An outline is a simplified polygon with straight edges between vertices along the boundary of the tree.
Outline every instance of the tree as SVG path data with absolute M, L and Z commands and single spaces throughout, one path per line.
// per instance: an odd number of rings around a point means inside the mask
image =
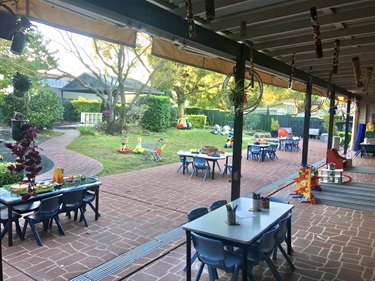
M 216 104 L 208 97 L 217 97 L 218 88 L 221 84 L 222 80 L 215 79 L 209 79 L 209 77 L 214 77 L 215 73 L 210 71 L 186 65 L 171 61 L 149 56 L 149 64 L 154 67 L 153 82 L 154 87 L 169 94 L 172 100 L 178 106 L 178 119 L 184 116 L 185 103 L 188 99 L 191 104 L 200 106 L 205 98 L 209 102 L 207 103 Z M 155 70 L 155 66 L 159 66 L 159 68 Z M 214 93 L 210 92 L 211 88 Z
M 11 98 L 14 102 L 10 103 L 4 101 L 5 98 L 9 98 L 13 90 L 10 86 L 12 83 L 12 77 L 18 72 L 28 76 L 31 80 L 32 84 L 31 99 L 32 100 L 32 95 L 45 88 L 39 82 L 47 72 L 57 68 L 57 60 L 55 57 L 56 52 L 51 52 L 48 48 L 50 41 L 43 37 L 39 31 L 37 31 L 32 34 L 32 38 L 21 55 L 17 56 L 10 53 L 9 49 L 12 42 L 1 38 L 0 41 L 0 101 L 0 109 L 2 113 L 3 121 L 9 125 L 15 111 L 23 112 L 27 115 L 23 101 L 18 98 Z
M 83 86 L 91 90 L 103 101 L 105 110 L 109 110 L 110 114 L 106 120 L 107 123 L 106 132 L 111 133 L 118 130 L 120 132 L 124 129 L 126 122 L 126 117 L 131 115 L 137 110 L 137 104 L 145 86 L 149 83 L 152 76 L 152 70 L 149 69 L 145 61 L 147 53 L 150 53 L 151 41 L 147 35 L 138 33 L 136 49 L 96 39 L 92 39 L 92 44 L 90 49 L 85 48 L 79 44 L 72 34 L 67 32 L 60 33 L 64 41 L 63 47 L 68 51 L 72 53 L 84 67 L 88 70 L 101 86 L 100 88 L 92 85 L 86 81 L 66 70 L 59 68 L 60 71 L 69 77 L 77 80 Z M 148 75 L 148 78 L 144 85 L 134 93 L 130 94 L 125 92 L 124 87 L 126 79 L 130 78 L 131 73 L 139 66 L 142 67 Z M 121 102 L 121 107 L 118 121 L 119 127 L 116 126 L 116 119 L 115 110 L 117 102 Z

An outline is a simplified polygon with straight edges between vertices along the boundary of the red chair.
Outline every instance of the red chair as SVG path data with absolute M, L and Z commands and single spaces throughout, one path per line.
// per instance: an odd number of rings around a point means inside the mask
M 327 151 L 326 154 L 326 163 L 335 163 L 335 168 L 338 169 L 342 169 L 346 168 L 346 158 L 340 155 L 336 149 L 335 148 L 331 148 L 333 149 Z

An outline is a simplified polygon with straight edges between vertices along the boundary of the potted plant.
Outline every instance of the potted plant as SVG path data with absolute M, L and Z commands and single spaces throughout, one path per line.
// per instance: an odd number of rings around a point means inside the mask
M 32 37 L 29 32 L 33 31 L 33 27 L 35 26 L 31 24 L 28 18 L 21 16 L 21 17 L 17 19 L 16 24 L 17 31 L 13 34 L 12 41 L 10 49 L 11 52 L 17 55 L 21 55 L 22 52 L 26 44 Z
M 279 121 L 276 119 L 272 118 L 271 121 L 271 137 L 276 138 L 278 137 L 278 130 L 280 127 Z
M 12 78 L 12 82 L 14 90 L 13 89 L 13 94 L 18 97 L 24 97 L 25 93 L 29 91 L 32 85 L 31 79 L 27 76 L 19 73 L 18 71 Z
M 27 200 L 31 196 L 36 196 L 35 187 L 35 179 L 38 174 L 42 169 L 41 162 L 41 156 L 39 155 L 38 146 L 35 140 L 39 131 L 31 124 L 25 121 L 20 119 L 21 115 L 16 113 L 14 120 L 17 121 L 23 121 L 23 123 L 19 125 L 19 129 L 16 142 L 12 143 L 5 143 L 6 147 L 12 150 L 12 154 L 16 156 L 16 165 L 12 164 L 6 168 L 12 173 L 24 171 L 25 173 L 25 178 L 19 184 L 28 184 L 28 193 L 23 196 L 23 200 Z

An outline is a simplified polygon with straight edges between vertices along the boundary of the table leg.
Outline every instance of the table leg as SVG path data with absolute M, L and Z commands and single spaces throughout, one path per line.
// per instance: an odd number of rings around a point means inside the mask
M 95 197 L 96 201 L 95 202 L 95 210 L 96 208 L 95 216 L 95 220 L 98 220 L 99 216 L 99 186 L 97 186 L 95 190 Z
M 191 233 L 190 231 L 186 231 L 186 279 L 187 281 L 191 281 Z
M 292 251 L 291 238 L 291 220 L 290 220 L 287 226 L 287 237 L 286 241 L 287 245 L 287 252 L 290 256 L 292 254 L 293 250 Z
M 12 205 L 8 205 L 8 246 L 12 246 L 13 242 L 12 244 L 12 220 L 13 222 L 12 217 L 13 207 Z
M 183 156 L 183 163 L 182 161 L 183 165 L 183 174 L 185 174 L 186 162 L 186 158 L 187 157 Z
M 213 162 L 212 171 L 212 181 L 214 179 L 214 175 L 215 169 L 216 160 L 213 160 L 215 161 L 211 161 Z
M 247 247 L 245 244 L 242 248 L 242 280 L 248 280 L 247 275 Z

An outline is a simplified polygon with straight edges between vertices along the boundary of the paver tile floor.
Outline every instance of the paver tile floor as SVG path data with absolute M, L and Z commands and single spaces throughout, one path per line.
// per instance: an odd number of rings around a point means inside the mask
M 86 214 L 89 226 L 87 228 L 81 223 L 60 215 L 66 236 L 59 235 L 55 225 L 48 232 L 38 231 L 45 246 L 39 247 L 36 243 L 30 230 L 22 242 L 14 235 L 14 247 L 7 246 L 7 235 L 2 241 L 3 271 L 4 280 L 89 280 L 174 281 L 186 279 L 183 269 L 185 262 L 185 236 L 180 227 L 187 221 L 187 212 L 191 209 L 200 206 L 208 207 L 211 202 L 218 199 L 230 199 L 231 184 L 229 175 L 223 177 L 218 173 L 214 180 L 203 181 L 203 174 L 190 180 L 188 175 L 175 172 L 180 163 L 176 155 L 176 163 L 133 172 L 98 178 L 103 183 L 100 189 L 100 217 L 98 221 L 94 221 L 94 214 L 89 208 Z M 297 269 L 291 272 L 281 254 L 275 262 L 284 280 L 341 280 L 346 281 L 375 280 L 375 212 L 362 211 L 319 204 L 300 203 L 289 195 L 295 188 L 293 174 L 297 175 L 302 156 L 301 152 L 277 152 L 279 160 L 268 162 L 247 161 L 244 150 L 242 163 L 241 196 L 268 186 L 267 194 L 287 198 L 295 207 L 293 211 L 293 245 L 294 251 L 292 257 Z M 65 145 L 73 138 L 77 136 L 74 130 L 67 130 L 65 138 L 61 143 L 47 142 L 43 143 L 44 153 L 57 165 L 68 167 L 74 164 L 74 170 L 68 173 L 94 175 L 101 170 L 100 163 L 65 149 Z M 309 165 L 324 165 L 325 153 L 327 144 L 316 140 L 309 140 Z M 266 265 L 261 264 L 253 269 L 257 280 L 274 280 Z M 347 173 L 355 181 L 375 184 L 375 176 L 371 174 Z M 353 165 L 375 167 L 375 158 L 365 158 L 353 157 Z M 219 271 L 220 280 L 230 280 L 230 275 Z M 54 154 L 53 145 L 60 145 L 60 154 Z M 193 265 L 193 277 L 200 263 L 196 261 Z M 203 281 L 209 280 L 206 270 L 200 279 Z M 46 178 L 52 176 L 50 171 L 38 178 Z

